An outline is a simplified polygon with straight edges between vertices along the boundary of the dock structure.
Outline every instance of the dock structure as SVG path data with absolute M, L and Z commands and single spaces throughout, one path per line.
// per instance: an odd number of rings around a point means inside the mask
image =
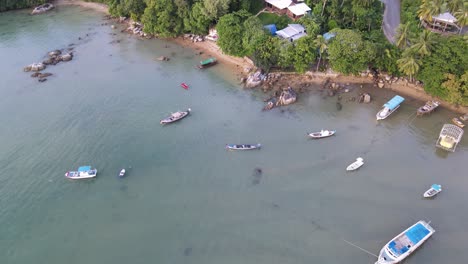
M 458 143 L 460 142 L 464 132 L 463 129 L 451 124 L 445 124 L 442 128 L 438 139 L 436 143 L 436 147 L 449 151 L 454 152 Z

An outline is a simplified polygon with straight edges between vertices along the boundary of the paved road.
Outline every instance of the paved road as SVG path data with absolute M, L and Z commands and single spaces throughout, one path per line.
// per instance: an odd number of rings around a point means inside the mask
M 383 18 L 383 31 L 386 37 L 391 43 L 395 43 L 395 38 L 396 30 L 400 23 L 400 0 L 380 0 L 385 4 L 385 8 Z

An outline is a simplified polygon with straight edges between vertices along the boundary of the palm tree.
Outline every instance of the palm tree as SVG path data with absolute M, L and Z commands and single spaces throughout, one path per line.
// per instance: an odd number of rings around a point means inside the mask
M 323 18 L 324 9 L 325 11 L 325 6 L 328 0 L 323 0 L 323 5 L 321 15 Z
M 424 30 L 419 36 L 419 37 L 415 42 L 410 48 L 411 49 L 417 53 L 422 56 L 429 55 L 431 52 L 432 46 L 434 45 L 435 41 L 433 33 L 427 30 Z
M 444 0 L 422 0 L 422 3 L 418 11 L 418 14 L 421 19 L 421 20 L 428 21 L 432 21 L 432 17 L 441 13 L 444 7 Z
M 407 47 L 408 46 L 411 32 L 409 26 L 410 26 L 410 22 L 405 23 L 407 24 L 400 24 L 398 28 L 397 29 L 396 42 L 396 46 L 401 49 L 403 49 Z
M 314 43 L 319 50 L 319 60 L 318 62 L 316 71 L 320 70 L 319 69 L 320 64 L 322 56 L 322 55 L 328 47 L 327 46 L 327 42 L 325 38 L 321 35 L 318 35 L 316 39 L 315 38 Z
M 460 32 L 460 35 L 463 28 L 468 25 L 468 3 L 464 3 L 459 9 L 454 12 L 454 15 L 457 20 L 457 23 L 460 28 L 459 34 Z
M 449 0 L 447 3 L 447 7 L 449 11 L 453 14 L 457 11 L 462 8 L 464 4 L 463 1 L 464 0 Z
M 412 82 L 413 81 L 413 77 L 419 70 L 419 68 L 421 64 L 421 62 L 417 56 L 417 54 L 410 49 L 408 49 L 403 52 L 401 59 L 397 60 L 397 62 L 399 70 L 405 74 L 410 76 L 410 81 Z

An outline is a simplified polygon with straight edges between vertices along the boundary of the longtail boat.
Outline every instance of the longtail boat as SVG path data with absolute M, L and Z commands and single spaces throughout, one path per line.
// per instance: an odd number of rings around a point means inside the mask
M 207 59 L 199 62 L 201 63 L 197 66 L 200 69 L 202 69 L 215 65 L 217 62 L 216 58 L 212 58 L 214 57 Z

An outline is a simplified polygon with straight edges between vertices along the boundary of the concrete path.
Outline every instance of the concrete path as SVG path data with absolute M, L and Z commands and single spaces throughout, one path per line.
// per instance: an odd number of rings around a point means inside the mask
M 395 40 L 396 30 L 400 23 L 400 0 L 381 0 L 385 5 L 385 9 L 384 11 L 382 27 L 383 27 L 383 31 L 386 37 L 391 43 L 395 43 Z

